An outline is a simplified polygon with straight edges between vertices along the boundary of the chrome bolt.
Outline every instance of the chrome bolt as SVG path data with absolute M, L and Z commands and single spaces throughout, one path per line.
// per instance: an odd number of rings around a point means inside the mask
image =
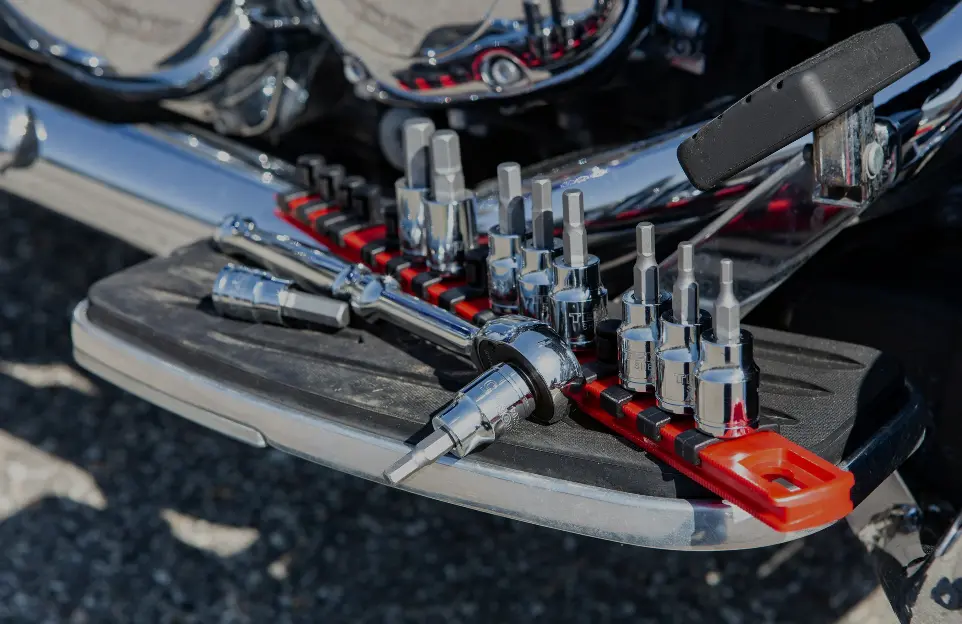
M 885 159 L 883 147 L 877 142 L 873 141 L 864 148 L 863 155 L 863 159 L 865 163 L 867 175 L 869 179 L 873 179 L 879 175 L 883 168 Z
M 351 56 L 345 56 L 343 63 L 343 70 L 345 78 L 350 84 L 355 85 L 368 78 L 368 76 L 365 68 L 359 59 Z
M 494 61 L 490 67 L 490 75 L 493 83 L 498 86 L 508 86 L 520 81 L 523 76 L 521 69 L 515 62 L 510 59 L 502 57 Z

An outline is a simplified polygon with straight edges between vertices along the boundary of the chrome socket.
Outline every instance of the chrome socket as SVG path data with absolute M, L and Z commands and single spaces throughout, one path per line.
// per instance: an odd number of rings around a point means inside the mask
M 622 295 L 621 304 L 623 320 L 617 331 L 619 371 L 619 383 L 624 389 L 634 392 L 656 392 L 657 370 L 656 357 L 660 340 L 660 318 L 670 304 L 670 294 L 661 292 L 661 299 L 658 303 L 648 304 L 639 303 L 635 291 L 629 290 Z
M 595 342 L 597 326 L 607 318 L 607 290 L 601 282 L 600 260 L 596 256 L 587 255 L 583 266 L 570 266 L 562 256 L 553 261 L 551 277 L 552 285 L 549 300 L 549 308 L 552 327 L 575 351 L 590 349 Z
M 348 303 L 313 294 L 306 293 L 295 290 L 291 281 L 280 279 L 267 272 L 245 266 L 228 264 L 218 274 L 211 292 L 211 298 L 215 311 L 222 316 L 248 322 L 271 324 L 284 326 L 303 323 L 339 329 L 348 326 L 350 319 L 350 307 Z
M 500 234 L 500 226 L 494 226 L 490 231 L 488 236 L 489 254 L 487 259 L 488 269 L 488 283 L 489 299 L 492 311 L 497 314 L 517 314 L 519 310 L 519 272 L 521 261 L 522 236 L 514 234 Z
M 469 191 L 462 191 L 456 200 L 449 202 L 441 202 L 433 200 L 425 200 L 426 212 L 426 230 L 427 264 L 430 269 L 438 272 L 445 276 L 455 276 L 463 273 L 465 252 L 477 246 L 477 233 L 475 217 L 475 194 Z
M 751 333 L 742 329 L 736 343 L 730 344 L 717 342 L 715 333 L 712 329 L 701 338 L 701 358 L 694 371 L 695 381 L 696 413 L 694 417 L 697 430 L 717 438 L 735 438 L 753 432 L 759 426 L 759 400 L 758 393 L 759 369 L 753 359 L 753 339 Z
M 488 238 L 489 252 L 487 259 L 487 284 L 491 309 L 495 314 L 517 314 L 519 310 L 518 280 L 521 261 L 520 255 L 525 233 L 525 214 L 522 187 L 521 168 L 518 163 L 508 162 L 499 164 L 497 174 L 499 190 L 499 215 L 498 224 L 490 229 Z
M 426 211 L 426 233 L 427 263 L 429 268 L 445 276 L 456 276 L 464 271 L 464 253 L 477 245 L 477 231 L 475 219 L 475 194 L 464 187 L 459 139 L 457 133 L 449 130 L 434 132 L 430 139 L 429 155 L 431 168 L 431 196 L 425 199 Z
M 674 284 L 671 302 L 672 309 L 661 315 L 658 348 L 656 352 L 656 383 L 655 396 L 657 406 L 666 412 L 682 415 L 693 415 L 696 408 L 694 370 L 701 356 L 700 341 L 702 333 L 710 328 L 711 315 L 700 309 L 699 287 L 694 275 L 694 246 L 688 241 L 681 243 L 678 248 L 678 274 Z
M 522 248 L 520 257 L 521 261 L 518 281 L 519 311 L 523 316 L 551 323 L 551 311 L 550 298 L 552 287 L 552 266 L 554 259 L 562 253 L 561 239 L 554 239 L 555 249 L 540 249 L 526 246 Z
M 404 152 L 404 167 L 405 175 L 396 182 L 395 189 L 398 214 L 398 236 L 401 254 L 414 265 L 422 265 L 427 261 L 426 211 L 425 200 L 430 194 L 431 157 L 430 152 L 430 143 L 436 129 L 432 121 L 426 118 L 412 118 L 403 123 L 402 136 Z
M 282 293 L 290 287 L 293 282 L 279 279 L 267 272 L 252 268 L 232 264 L 228 264 L 217 275 L 211 293 L 212 304 L 216 312 L 222 316 L 253 323 L 265 323 L 279 325 L 285 325 L 280 301 Z
M 554 259 L 563 253 L 563 242 L 554 238 L 554 224 L 552 200 L 553 185 L 549 177 L 539 176 L 531 180 L 532 228 L 532 238 L 522 249 L 520 263 L 518 285 L 520 313 L 525 316 L 543 321 L 550 324 L 551 320 L 550 296 L 553 284 L 552 266 Z
M 701 356 L 700 341 L 702 332 L 710 327 L 711 317 L 706 311 L 700 310 L 697 323 L 680 323 L 675 321 L 672 312 L 664 312 L 661 317 L 658 348 L 656 352 L 656 381 L 655 396 L 657 406 L 664 411 L 678 415 L 693 415 L 696 409 L 694 371 Z
M 447 453 L 452 453 L 461 458 L 482 446 L 492 443 L 505 431 L 521 420 L 531 415 L 535 408 L 535 396 L 525 380 L 511 364 L 501 363 L 488 370 L 458 392 L 454 399 L 431 419 L 435 431 L 416 445 L 414 449 L 383 472 L 388 482 L 396 484 L 406 479 L 421 469 L 435 462 Z
M 740 327 L 740 304 L 734 293 L 733 262 L 727 259 L 721 261 L 719 294 L 716 300 L 714 327 L 700 339 L 701 358 L 695 370 L 696 428 L 702 432 L 717 438 L 733 438 L 742 436 L 756 429 L 759 423 L 758 383 L 759 370 L 753 359 L 752 335 Z
M 622 295 L 622 322 L 617 331 L 617 351 L 620 385 L 627 390 L 635 392 L 652 392 L 656 391 L 657 375 L 656 355 L 660 338 L 660 318 L 671 302 L 671 296 L 660 289 L 659 270 L 655 255 L 655 226 L 646 222 L 636 225 L 636 259 L 633 269 L 633 288 Z
M 584 221 L 584 206 L 582 193 L 574 188 L 563 192 L 563 252 L 561 257 L 554 260 L 552 267 L 552 288 L 550 296 L 551 323 L 556 332 L 575 350 L 589 349 L 595 341 L 597 325 L 607 318 L 607 291 L 601 280 L 600 260 L 587 252 L 587 237 Z
M 523 376 L 510 364 L 500 363 L 487 371 L 462 389 L 448 407 L 431 419 L 435 430 L 444 429 L 453 441 L 453 453 L 459 457 L 463 457 L 480 447 L 492 442 L 507 429 L 531 415 L 535 408 L 535 396 Z
M 417 265 L 424 265 L 427 260 L 427 223 L 425 198 L 429 192 L 428 187 L 418 188 L 406 186 L 406 178 L 400 178 L 395 185 L 395 190 L 398 214 L 398 236 L 401 254 L 408 260 Z
M 514 315 L 492 319 L 475 335 L 473 360 L 479 368 L 486 371 L 460 391 L 453 400 L 431 419 L 435 431 L 384 472 L 385 478 L 392 483 L 398 483 L 450 452 L 461 458 L 481 446 L 493 442 L 504 432 L 523 419 L 530 417 L 545 423 L 555 422 L 567 416 L 571 406 L 569 394 L 580 390 L 585 381 L 583 370 L 576 356 L 545 323 Z

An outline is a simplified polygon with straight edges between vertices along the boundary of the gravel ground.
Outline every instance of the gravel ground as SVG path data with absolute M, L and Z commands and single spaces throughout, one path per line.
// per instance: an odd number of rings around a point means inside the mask
M 95 280 L 144 259 L 141 253 L 64 218 L 0 196 L 0 494 L 0 620 L 22 622 L 431 622 L 435 621 L 710 622 L 893 622 L 869 565 L 853 537 L 841 526 L 786 546 L 735 553 L 666 553 L 589 539 L 486 515 L 395 491 L 274 452 L 248 448 L 149 405 L 82 372 L 72 363 L 68 320 L 71 309 Z

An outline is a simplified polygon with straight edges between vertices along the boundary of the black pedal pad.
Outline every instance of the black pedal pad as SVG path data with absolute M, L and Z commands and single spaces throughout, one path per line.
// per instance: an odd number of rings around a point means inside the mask
M 862 102 L 870 99 L 874 94 L 927 61 L 929 52 L 915 27 L 906 21 L 898 21 L 856 34 L 770 80 L 701 128 L 678 147 L 678 159 L 689 180 L 699 189 L 708 190 Z

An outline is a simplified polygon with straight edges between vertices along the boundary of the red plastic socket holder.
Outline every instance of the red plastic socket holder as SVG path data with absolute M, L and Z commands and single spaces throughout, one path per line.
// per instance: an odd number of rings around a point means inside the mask
M 657 440 L 644 435 L 639 428 L 638 415 L 654 405 L 654 397 L 639 393 L 620 407 L 621 417 L 613 415 L 602 406 L 601 395 L 607 388 L 617 385 L 617 376 L 609 376 L 592 382 L 570 397 L 584 413 L 720 497 L 739 507 L 777 531 L 790 532 L 815 528 L 841 519 L 854 509 L 850 494 L 855 481 L 853 475 L 772 431 L 759 431 L 733 440 L 719 440 L 696 449 L 697 462 L 689 461 L 677 452 L 676 442 L 679 436 L 694 428 L 694 419 L 674 417 L 660 427 Z M 285 210 L 278 210 L 278 216 L 311 236 L 350 262 L 362 262 L 362 249 L 368 244 L 384 238 L 386 232 L 382 224 L 347 234 L 342 246 L 292 216 L 294 208 L 318 198 L 298 195 Z M 450 309 L 466 320 L 473 321 L 479 313 L 489 309 L 487 297 L 480 297 L 456 302 Z M 465 285 L 460 279 L 450 279 L 428 286 L 424 299 L 436 304 L 447 290 Z M 404 290 L 413 294 L 412 281 L 426 268 L 405 268 L 396 276 Z M 371 269 L 386 274 L 389 262 L 400 255 L 395 251 L 377 253 Z M 338 208 L 319 210 L 327 215 Z M 583 358 L 583 364 L 594 358 Z
M 655 404 L 652 395 L 639 394 L 621 407 L 622 417 L 615 417 L 601 406 L 601 392 L 617 384 L 617 377 L 613 376 L 589 383 L 574 399 L 585 413 L 722 498 L 736 505 L 781 533 L 818 527 L 841 519 L 854 509 L 850 494 L 855 481 L 853 475 L 772 431 L 759 431 L 736 439 L 715 441 L 697 451 L 698 463 L 692 463 L 678 454 L 676 444 L 679 435 L 694 428 L 694 419 L 675 417 L 659 428 L 659 440 L 647 437 L 639 431 L 638 415 Z
M 277 216 L 304 232 L 346 260 L 365 264 L 378 273 L 388 273 L 388 263 L 401 255 L 398 251 L 384 251 L 375 255 L 373 264 L 363 262 L 362 253 L 363 248 L 370 243 L 383 239 L 387 233 L 384 225 L 373 225 L 365 229 L 346 234 L 343 246 L 315 230 L 312 223 L 305 223 L 294 217 L 294 210 L 301 205 L 318 199 L 317 195 L 306 197 L 298 196 L 288 204 L 287 210 L 278 210 Z M 455 302 L 449 310 L 472 323 L 477 315 L 489 309 L 490 305 L 487 297 L 474 297 Z M 455 277 L 429 286 L 426 290 L 426 300 L 436 305 L 440 305 L 440 297 L 448 290 L 465 286 L 465 282 Z M 426 267 L 409 267 L 403 269 L 395 275 L 403 290 L 411 294 L 417 294 L 412 287 L 414 279 L 420 274 L 428 272 Z M 310 215 L 312 219 L 339 211 L 338 207 L 316 211 Z

